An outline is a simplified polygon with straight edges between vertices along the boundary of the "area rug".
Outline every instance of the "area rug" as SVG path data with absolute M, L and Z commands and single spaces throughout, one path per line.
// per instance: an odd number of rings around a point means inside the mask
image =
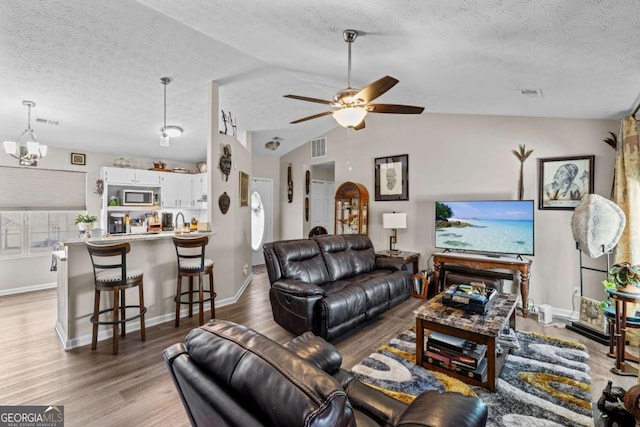
M 415 329 L 411 328 L 395 338 L 352 368 L 352 372 L 364 382 L 404 402 L 410 402 L 420 393 L 428 390 L 455 391 L 480 397 L 487 405 L 489 410 L 489 426 L 593 426 L 591 399 L 591 379 L 587 362 L 589 356 L 586 347 L 582 344 L 529 332 L 517 332 L 520 349 L 510 351 L 498 380 L 496 394 L 480 387 L 469 386 L 454 378 L 415 365 Z

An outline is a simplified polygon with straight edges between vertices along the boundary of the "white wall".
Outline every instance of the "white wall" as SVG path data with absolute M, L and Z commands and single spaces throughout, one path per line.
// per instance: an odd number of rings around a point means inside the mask
M 43 254 L 20 258 L 0 259 L 0 295 L 37 289 L 55 284 L 56 280 L 56 272 L 50 272 L 51 254 Z M 47 156 L 39 161 L 35 168 L 75 171 L 83 171 L 87 173 L 87 211 L 99 217 L 100 196 L 94 193 L 101 166 L 112 166 L 114 159 L 121 156 L 102 153 L 86 152 L 86 166 L 72 165 L 70 161 L 71 151 L 48 147 Z M 130 160 L 132 165 L 138 166 L 143 169 L 153 168 L 153 161 L 161 158 L 133 158 L 122 155 Z M 20 167 L 18 160 L 7 155 L 2 151 L 0 155 L 0 166 Z M 195 169 L 195 163 L 176 162 L 164 159 L 168 168 L 179 167 L 190 169 Z M 160 147 L 157 155 L 161 155 Z M 0 200 L 0 211 L 2 204 Z
M 366 128 L 360 132 L 338 128 L 327 134 L 328 156 L 320 161 L 311 161 L 308 143 L 281 158 L 281 188 L 286 188 L 286 165 L 291 162 L 294 170 L 295 186 L 294 202 L 290 204 L 282 197 L 282 238 L 301 238 L 303 226 L 303 167 L 334 160 L 336 185 L 346 181 L 362 183 L 370 192 L 369 234 L 376 248 L 386 248 L 389 232 L 381 227 L 381 217 L 384 212 L 398 211 L 407 212 L 407 229 L 398 231 L 398 248 L 421 252 L 420 267 L 432 266 L 428 257 L 434 252 L 434 201 L 445 199 L 516 199 L 520 161 L 510 152 L 521 144 L 534 151 L 524 166 L 525 199 L 538 199 L 538 158 L 595 154 L 595 192 L 609 198 L 613 174 L 614 151 L 603 141 L 610 131 L 617 132 L 618 123 L 613 121 L 431 114 L 415 116 L 371 115 L 367 119 Z M 572 288 L 579 285 L 579 254 L 575 247 L 570 228 L 571 211 L 536 210 L 535 253 L 530 284 L 530 297 L 537 304 L 550 304 L 558 309 L 572 311 Z M 374 201 L 374 158 L 409 153 L 409 201 L 379 202 Z M 605 278 L 594 274 L 587 277 L 585 295 L 598 299 L 605 298 L 599 281 Z M 593 264 L 604 266 L 604 258 Z

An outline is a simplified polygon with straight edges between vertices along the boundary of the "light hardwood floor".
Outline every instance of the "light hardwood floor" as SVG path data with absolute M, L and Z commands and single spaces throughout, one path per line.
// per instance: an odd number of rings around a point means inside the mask
M 162 349 L 182 340 L 188 331 L 197 326 L 197 317 L 182 319 L 180 328 L 173 328 L 173 321 L 147 328 L 145 342 L 139 341 L 139 332 L 130 332 L 120 343 L 119 355 L 112 357 L 110 340 L 99 342 L 97 350 L 92 352 L 88 346 L 64 352 L 53 329 L 56 316 L 56 290 L 47 290 L 16 295 L 0 297 L 0 340 L 2 347 L 0 354 L 0 405 L 64 405 L 66 426 L 156 426 L 160 425 L 175 426 L 190 425 L 162 358 Z M 413 311 L 424 300 L 412 299 L 333 342 L 343 356 L 343 367 L 348 369 L 413 323 Z M 217 317 L 246 325 L 282 344 L 293 336 L 273 321 L 268 298 L 269 283 L 265 273 L 255 276 L 238 303 L 217 309 Z M 593 380 L 592 397 L 596 401 L 609 378 L 617 385 L 627 388 L 636 383 L 637 378 L 616 376 L 608 372 L 615 362 L 606 356 L 607 347 L 560 327 L 544 327 L 538 324 L 534 317 L 526 319 L 517 316 L 517 328 L 581 342 L 588 346 L 591 357 L 589 363 Z

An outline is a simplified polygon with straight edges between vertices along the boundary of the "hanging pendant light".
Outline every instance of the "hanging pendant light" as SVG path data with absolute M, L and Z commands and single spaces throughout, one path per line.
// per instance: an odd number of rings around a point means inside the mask
M 27 127 L 18 138 L 17 141 L 4 141 L 3 145 L 6 153 L 20 161 L 20 165 L 31 166 L 37 166 L 37 161 L 46 156 L 47 146 L 38 143 L 35 133 L 30 125 L 31 113 L 31 108 L 36 105 L 33 101 L 23 100 L 21 104 L 28 108 L 28 122 Z
M 167 126 L 166 121 L 166 92 L 167 86 L 171 83 L 172 79 L 169 77 L 164 77 L 160 79 L 164 87 L 164 115 L 163 126 L 161 129 L 161 134 L 160 145 L 165 147 L 169 147 L 170 143 L 170 138 L 179 136 L 183 133 L 183 129 L 180 127 L 171 125 Z

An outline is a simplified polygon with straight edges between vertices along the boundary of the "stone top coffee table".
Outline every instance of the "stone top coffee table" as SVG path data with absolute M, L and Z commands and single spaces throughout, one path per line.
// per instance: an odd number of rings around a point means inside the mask
M 496 338 L 503 327 L 507 324 L 515 330 L 515 312 L 517 296 L 509 293 L 498 294 L 493 304 L 485 314 L 480 314 L 448 306 L 442 304 L 442 298 L 444 293 L 440 293 L 413 312 L 416 317 L 416 364 L 422 366 L 427 369 L 441 372 L 458 379 L 468 384 L 480 386 L 495 392 L 496 388 L 495 379 L 499 374 L 506 358 L 507 351 L 500 357 L 496 357 Z M 482 382 L 452 370 L 447 369 L 428 362 L 425 356 L 425 329 L 438 332 L 487 345 L 487 382 Z

